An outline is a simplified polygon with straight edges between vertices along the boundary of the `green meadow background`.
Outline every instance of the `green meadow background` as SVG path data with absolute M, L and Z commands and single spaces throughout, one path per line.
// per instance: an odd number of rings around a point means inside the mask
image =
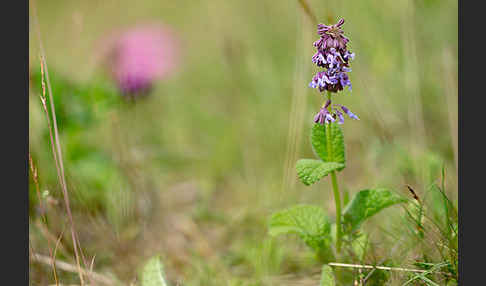
M 309 137 L 313 118 L 325 98 L 307 85 L 317 69 L 312 62 L 317 29 L 297 1 L 187 1 L 138 1 L 90 0 L 82 1 L 38 0 L 30 11 L 30 42 L 29 149 L 39 177 L 40 195 L 30 177 L 29 234 L 30 251 L 47 256 L 58 240 L 57 259 L 75 265 L 70 229 L 50 144 L 48 126 L 39 96 L 41 90 L 38 27 L 45 52 L 54 99 L 67 184 L 75 227 L 83 253 L 90 264 L 94 256 L 93 270 L 126 285 L 136 285 L 140 266 L 151 257 L 159 254 L 171 285 L 317 285 L 321 265 L 295 236 L 271 238 L 267 232 L 268 217 L 276 210 L 298 203 L 317 204 L 332 216 L 334 208 L 331 186 L 326 178 L 308 188 L 298 181 L 294 163 L 300 158 L 313 158 Z M 431 184 L 441 182 L 443 168 L 446 194 L 457 203 L 457 119 L 458 16 L 456 0 L 328 1 L 308 0 L 309 7 L 320 23 L 336 23 L 341 17 L 346 20 L 343 29 L 350 40 L 349 47 L 356 55 L 350 76 L 354 88 L 335 96 L 335 101 L 344 104 L 360 117 L 360 121 L 348 120 L 343 124 L 347 156 L 347 168 L 338 177 L 341 188 L 351 195 L 364 188 L 387 187 L 404 196 L 410 197 L 406 185 L 412 186 L 419 196 L 434 205 L 437 197 L 429 191 Z M 145 22 L 160 22 L 174 28 L 181 41 L 181 63 L 175 76 L 158 82 L 151 96 L 133 103 L 125 102 L 103 70 L 100 59 L 100 43 L 109 32 Z M 405 235 L 409 230 L 401 207 L 393 207 L 374 217 L 364 227 L 373 242 L 364 262 L 377 263 L 385 259 L 397 266 L 410 266 L 416 259 L 439 261 L 432 236 L 418 242 Z M 51 266 L 30 260 L 31 285 L 56 285 Z M 57 269 L 57 277 L 62 285 L 79 284 L 78 273 Z M 403 274 L 393 274 L 389 283 L 401 285 Z

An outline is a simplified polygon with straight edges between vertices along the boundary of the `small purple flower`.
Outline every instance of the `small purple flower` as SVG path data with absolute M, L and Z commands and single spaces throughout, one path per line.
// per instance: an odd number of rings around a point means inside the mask
M 344 19 L 340 19 L 337 24 L 331 25 L 318 24 L 318 34 L 321 38 L 313 44 L 320 49 L 333 48 L 338 49 L 343 51 L 346 49 L 346 45 L 350 40 L 344 36 L 341 27 L 344 23 Z
M 343 58 L 347 63 L 350 60 L 354 60 L 355 54 L 350 52 L 346 50 L 343 56 Z
M 327 56 L 327 61 L 329 66 L 327 66 L 331 69 L 335 67 L 339 67 L 340 63 L 338 60 L 338 56 L 339 56 L 334 48 L 331 48 L 328 53 Z
M 342 90 L 347 85 L 351 90 L 351 82 L 348 76 L 345 71 L 340 70 L 336 69 L 327 69 L 329 70 L 319 72 L 314 76 L 312 80 L 309 84 L 309 87 L 314 88 L 319 88 L 319 91 L 323 92 L 323 91 L 327 90 L 332 92 L 336 92 Z
M 338 124 L 339 122 L 339 124 L 343 124 L 344 122 L 344 117 L 342 112 L 337 109 L 335 109 L 336 114 L 339 118 Z
M 335 120 L 331 113 L 324 107 L 322 107 L 319 112 L 318 112 L 314 118 L 314 122 L 322 125 L 326 123 L 326 124 L 330 122 L 334 122 Z
M 349 79 L 348 75 L 345 73 L 340 73 L 339 76 L 339 80 L 342 87 L 347 86 L 349 87 L 349 91 L 350 90 L 352 89 L 351 82 Z
M 313 57 L 312 60 L 316 65 L 320 67 L 324 67 L 327 62 L 322 53 L 318 51 Z
M 317 86 L 317 84 L 314 80 L 309 83 L 309 87 L 314 88 L 318 87 Z
M 328 100 L 327 101 L 323 107 L 322 106 L 319 112 L 318 112 L 314 118 L 314 122 L 322 125 L 325 123 L 333 122 L 336 120 L 335 119 L 331 113 L 327 109 L 331 102 L 332 101 Z
M 324 107 L 324 108 L 328 109 L 326 108 L 331 104 L 331 100 L 328 99 L 325 104 Z
M 341 108 L 344 112 L 345 113 L 351 118 L 357 120 L 359 120 L 358 116 L 357 116 L 353 113 L 346 107 L 342 105 L 340 105 Z
M 319 112 L 315 115 L 314 120 L 315 123 L 318 123 L 322 125 L 324 124 L 327 112 L 328 112 L 327 109 L 323 108 L 321 108 Z
M 346 107 L 340 104 L 332 105 L 330 100 L 328 99 L 324 105 L 321 108 L 314 118 L 314 122 L 323 125 L 331 122 L 335 122 L 338 118 L 338 124 L 344 124 L 344 116 L 343 112 L 347 114 L 351 119 L 359 120 L 358 116 L 353 113 Z M 338 109 L 337 106 L 341 108 L 341 110 Z M 331 104 L 331 108 L 328 108 Z

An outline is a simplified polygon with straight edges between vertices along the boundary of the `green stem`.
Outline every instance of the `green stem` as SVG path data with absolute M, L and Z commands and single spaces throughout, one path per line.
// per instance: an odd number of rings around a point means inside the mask
M 331 180 L 334 197 L 336 210 L 336 251 L 338 255 L 341 249 L 342 235 L 341 216 L 341 204 L 340 193 L 337 181 L 336 172 L 332 170 L 331 175 Z M 327 130 L 326 135 L 327 144 L 328 148 L 328 154 L 330 161 L 333 157 L 332 150 L 332 134 L 331 123 L 326 125 Z M 327 96 L 328 100 L 331 100 L 331 93 L 328 91 Z M 331 105 L 329 105 L 329 111 L 331 111 Z
M 336 172 L 332 170 L 331 175 L 332 185 L 333 189 L 336 208 L 336 249 L 337 253 L 339 253 L 341 248 L 342 232 L 341 221 L 341 205 L 339 188 L 337 183 Z

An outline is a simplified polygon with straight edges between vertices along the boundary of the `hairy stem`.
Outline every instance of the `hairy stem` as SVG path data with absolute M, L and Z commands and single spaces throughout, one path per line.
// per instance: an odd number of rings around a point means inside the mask
M 341 247 L 341 242 L 342 232 L 341 234 L 342 229 L 341 224 L 341 205 L 339 188 L 337 183 L 336 172 L 332 170 L 331 175 L 332 185 L 334 196 L 336 208 L 336 250 L 339 254 Z
M 341 202 L 339 189 L 337 181 L 336 173 L 337 172 L 333 171 L 330 173 L 331 177 L 331 182 L 334 196 L 336 212 L 336 250 L 338 254 L 341 249 L 342 234 L 341 217 Z M 333 123 L 328 123 L 326 126 L 327 131 L 326 136 L 328 151 L 328 156 L 331 161 L 333 157 L 332 150 L 333 152 L 332 145 L 332 133 L 331 124 Z M 330 102 L 331 99 L 331 92 L 327 92 L 327 97 Z M 331 105 L 328 106 L 329 111 L 331 111 Z

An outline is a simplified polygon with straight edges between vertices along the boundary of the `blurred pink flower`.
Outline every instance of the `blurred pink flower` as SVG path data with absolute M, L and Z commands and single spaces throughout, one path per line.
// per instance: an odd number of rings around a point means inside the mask
M 105 63 L 112 77 L 116 82 L 120 90 L 124 95 L 135 96 L 147 94 L 151 89 L 155 81 L 160 79 L 164 79 L 174 73 L 179 63 L 179 41 L 174 32 L 169 28 L 163 25 L 157 24 L 143 24 L 121 31 L 116 32 L 105 41 L 103 47 L 105 59 Z

